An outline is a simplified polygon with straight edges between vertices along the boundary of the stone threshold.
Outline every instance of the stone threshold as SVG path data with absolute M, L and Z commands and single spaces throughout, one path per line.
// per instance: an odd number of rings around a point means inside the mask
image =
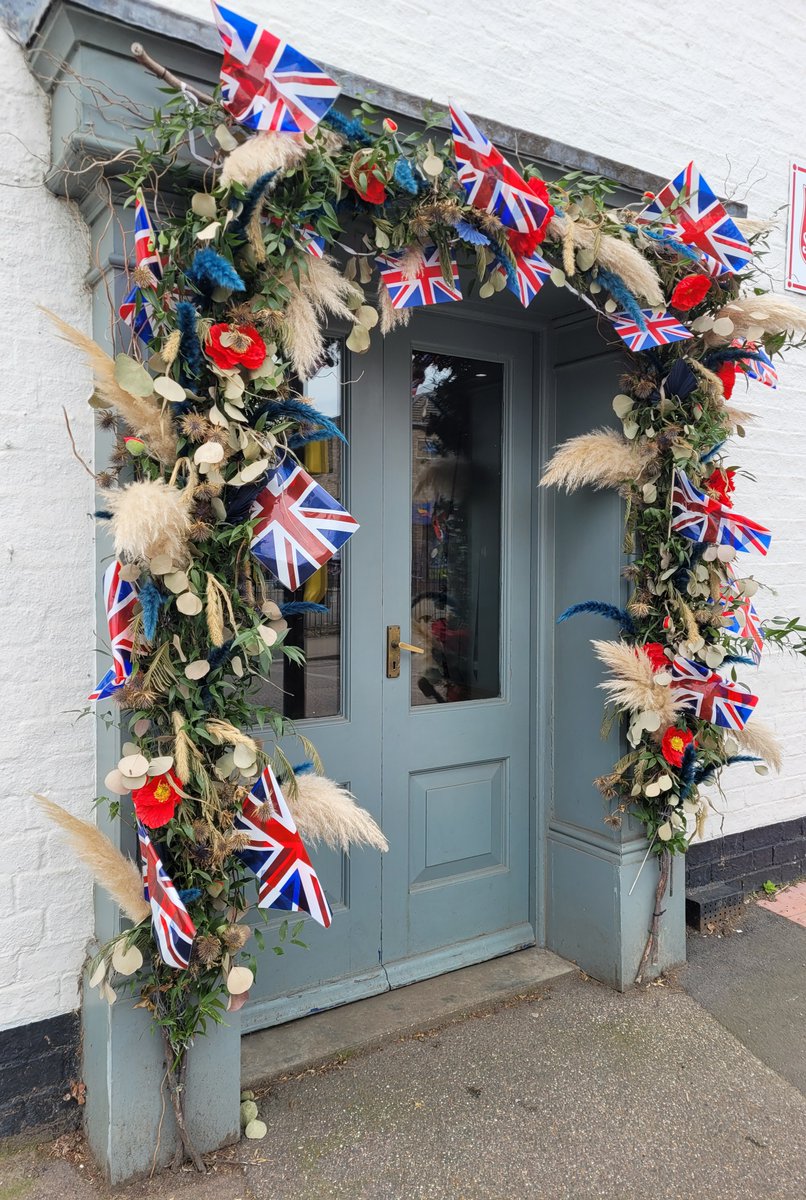
M 244 1036 L 241 1041 L 242 1087 L 255 1089 L 280 1076 L 298 1073 L 362 1051 L 370 1050 L 406 1034 L 433 1027 L 475 1012 L 493 1009 L 501 1003 L 575 970 L 575 966 L 545 949 L 531 948 L 426 980 Z

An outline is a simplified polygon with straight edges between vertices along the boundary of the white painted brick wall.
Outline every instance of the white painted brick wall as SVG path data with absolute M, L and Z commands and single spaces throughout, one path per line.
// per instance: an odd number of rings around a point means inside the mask
M 24 1023 L 67 1010 L 77 1002 L 76 980 L 91 925 L 89 884 L 65 866 L 60 844 L 32 810 L 29 792 L 44 787 L 79 815 L 90 815 L 93 790 L 93 732 L 90 720 L 74 723 L 67 711 L 79 707 L 95 674 L 92 587 L 91 481 L 70 457 L 59 409 L 68 406 L 80 447 L 91 446 L 86 377 L 54 339 L 32 305 L 40 300 L 86 328 L 90 312 L 82 281 L 89 262 L 86 235 L 76 214 L 37 185 L 48 153 L 46 108 L 15 47 L 0 41 L 0 95 L 8 118 L 0 135 L 0 273 L 6 309 L 2 406 L 3 578 L 0 625 L 5 670 L 0 677 L 0 709 L 4 718 L 0 765 L 8 789 L 0 861 L 0 982 L 3 1001 L 0 1026 Z M 272 5 L 272 27 L 312 56 L 442 103 L 451 95 L 470 110 L 667 176 L 693 156 L 714 185 L 749 203 L 752 215 L 769 216 L 786 203 L 788 157 L 806 154 L 804 126 L 806 27 L 801 0 L 779 0 L 774 14 L 746 0 L 725 7 L 680 0 L 670 18 L 660 19 L 656 5 L 617 6 L 606 0 L 546 0 L 513 12 L 471 0 L 418 3 L 407 0 L 342 0 L 337 9 L 321 0 Z M 757 598 L 763 614 L 806 612 L 806 518 L 804 514 L 806 354 L 790 355 L 778 393 L 754 386 L 748 405 L 762 417 L 736 453 L 759 482 L 741 484 L 736 505 L 776 531 L 772 551 L 757 572 L 778 594 Z M 806 663 L 769 654 L 758 677 L 761 715 L 779 731 L 787 755 L 783 776 L 760 780 L 750 768 L 734 768 L 709 833 L 730 832 L 806 814 Z M 208 21 L 208 0 L 172 0 L 166 8 Z M 766 262 L 776 286 L 781 287 L 782 229 Z M 237 0 L 242 13 L 266 19 L 264 0 Z

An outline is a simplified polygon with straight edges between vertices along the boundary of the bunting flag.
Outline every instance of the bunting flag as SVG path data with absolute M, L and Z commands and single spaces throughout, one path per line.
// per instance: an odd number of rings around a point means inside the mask
M 314 870 L 274 773 L 268 765 L 244 802 L 242 814 L 235 815 L 234 828 L 248 836 L 248 845 L 236 854 L 258 878 L 258 907 L 307 912 L 326 929 L 330 925 L 332 916 L 325 894 Z
M 676 237 L 687 244 L 692 244 L 733 273 L 741 271 L 751 259 L 753 250 L 692 161 L 676 177 L 662 188 L 651 203 L 636 217 L 636 224 L 662 222 L 669 228 L 669 217 L 673 223 L 671 230 Z
M 645 326 L 643 330 L 630 315 L 624 312 L 615 313 L 610 318 L 616 331 L 632 352 L 641 351 L 693 337 L 690 330 L 672 315 L 662 310 L 641 310 Z
M 505 276 L 508 289 L 518 297 L 525 308 L 529 305 L 543 286 L 553 267 L 536 253 L 528 257 L 516 256 L 516 266 L 517 284 L 508 278 L 503 266 L 496 269 Z
M 459 285 L 458 265 L 452 252 L 450 258 L 452 284 L 447 283 L 443 275 L 439 252 L 436 246 L 424 247 L 423 264 L 418 274 L 411 278 L 406 278 L 400 268 L 402 253 L 391 252 L 376 259 L 380 275 L 388 291 L 393 309 L 398 309 L 463 300 Z
M 213 6 L 216 23 L 225 49 L 221 70 L 223 105 L 238 122 L 253 130 L 294 133 L 305 133 L 313 129 L 326 114 L 340 93 L 339 85 L 313 62 L 294 48 L 254 22 L 215 2 Z
M 103 580 L 103 591 L 113 660 L 113 664 L 87 699 L 94 701 L 108 698 L 121 688 L 132 671 L 131 655 L 133 648 L 133 623 L 137 592 L 135 585 L 121 578 L 122 565 L 115 561 L 106 568 Z
M 722 628 L 726 631 L 732 633 L 741 638 L 752 642 L 750 653 L 757 663 L 760 661 L 763 649 L 764 635 L 760 617 L 750 598 L 740 591 L 735 581 L 730 580 L 721 591 L 719 599 L 724 613 Z
M 696 542 L 730 546 L 739 551 L 746 552 L 757 550 L 761 555 L 766 555 L 772 536 L 768 529 L 724 506 L 695 487 L 682 471 L 676 469 L 672 494 L 672 528 L 682 535 Z
M 742 730 L 752 714 L 759 699 L 745 685 L 726 682 L 720 675 L 702 664 L 677 656 L 672 663 L 671 669 L 672 679 L 670 684 L 676 702 L 703 720 L 726 729 Z
M 495 214 L 505 226 L 523 233 L 532 233 L 542 229 L 553 214 L 553 208 L 532 191 L 529 184 L 480 130 L 466 113 L 456 105 L 450 107 L 458 179 L 465 190 L 469 202 L 477 208 Z
M 763 348 L 754 342 L 735 339 L 731 343 L 732 348 L 743 348 L 761 357 L 755 358 L 740 358 L 736 360 L 739 367 L 748 378 L 756 380 L 773 389 L 777 388 L 778 377 L 777 372 L 772 360 Z
M 145 827 L 139 820 L 137 826 L 140 849 L 144 896 L 151 906 L 153 931 L 162 959 L 168 966 L 178 969 L 186 969 L 189 965 L 196 928 L 172 881 L 168 875 Z
M 156 235 L 143 196 L 138 192 L 135 201 L 134 235 L 135 239 L 135 265 L 138 272 L 149 271 L 156 281 L 162 279 L 164 263 L 156 248 Z M 153 339 L 155 332 L 152 322 L 154 309 L 147 291 L 136 282 L 129 291 L 119 308 L 120 319 L 126 324 L 132 327 L 137 336 L 147 344 Z
M 251 545 L 253 555 L 270 570 L 287 589 L 296 590 L 337 552 L 359 527 L 358 522 L 299 465 L 287 459 L 271 472 L 264 487 L 253 503 L 249 518 L 255 519 Z

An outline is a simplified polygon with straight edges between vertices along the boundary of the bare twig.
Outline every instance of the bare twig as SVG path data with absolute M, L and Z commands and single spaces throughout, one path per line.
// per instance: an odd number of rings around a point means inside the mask
M 656 890 L 654 908 L 650 932 L 639 965 L 635 980 L 636 986 L 642 982 L 644 972 L 651 959 L 655 963 L 657 954 L 659 923 L 664 911 L 660 906 L 666 893 L 670 876 L 671 862 L 671 855 L 668 849 L 664 848 L 660 856 L 660 870 L 658 884 Z
M 78 461 L 92 478 L 97 481 L 96 475 L 78 452 L 66 409 L 62 406 L 63 414 L 73 453 Z
M 185 1158 L 189 1159 L 198 1173 L 206 1173 L 206 1167 L 191 1137 L 187 1127 L 184 1109 L 184 1096 L 187 1066 L 187 1047 L 182 1048 L 179 1064 L 179 1073 L 177 1078 L 175 1059 L 176 1055 L 168 1030 L 163 1027 L 161 1031 L 165 1048 L 168 1088 L 180 1142 L 172 1165 L 177 1168 L 182 1165 Z
M 180 91 L 190 92 L 200 103 L 207 105 L 216 105 L 215 97 L 181 80 L 169 70 L 148 54 L 142 44 L 134 41 L 131 46 L 131 54 L 143 67 L 158 78 Z

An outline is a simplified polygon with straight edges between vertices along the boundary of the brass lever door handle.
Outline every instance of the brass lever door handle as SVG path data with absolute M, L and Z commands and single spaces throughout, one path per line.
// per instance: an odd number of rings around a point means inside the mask
M 387 629 L 386 664 L 386 674 L 388 678 L 398 678 L 400 674 L 400 654 L 401 650 L 416 654 L 425 654 L 425 649 L 400 640 L 400 625 L 389 625 Z

